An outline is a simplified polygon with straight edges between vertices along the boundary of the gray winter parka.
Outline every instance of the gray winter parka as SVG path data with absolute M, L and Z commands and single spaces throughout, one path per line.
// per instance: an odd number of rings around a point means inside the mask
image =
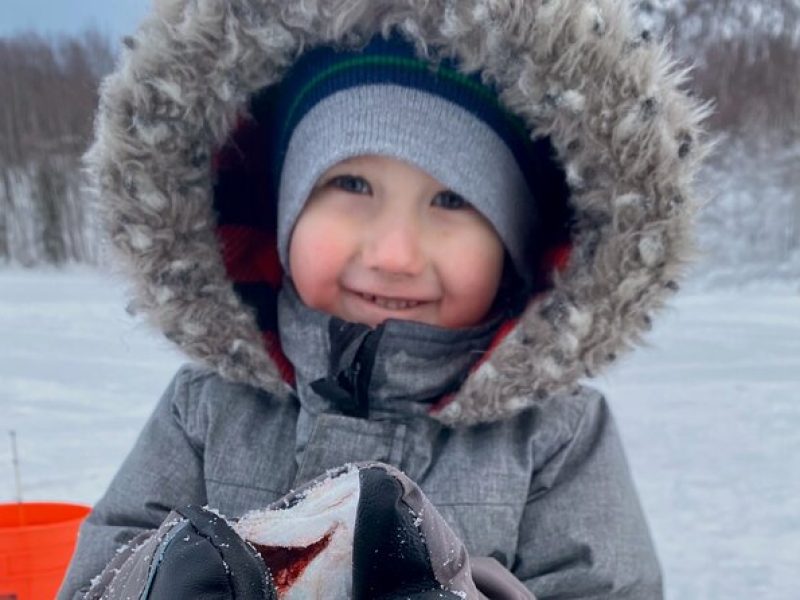
M 397 466 L 418 483 L 474 556 L 495 556 L 539 598 L 661 598 L 660 571 L 609 408 L 600 394 L 578 382 L 599 372 L 640 339 L 655 312 L 674 289 L 691 254 L 690 224 L 695 205 L 691 181 L 707 148 L 699 125 L 708 111 L 680 89 L 685 76 L 674 67 L 661 44 L 637 26 L 626 0 L 347 0 L 155 0 L 153 13 L 132 39 L 117 71 L 104 83 L 95 144 L 87 157 L 115 251 L 134 284 L 132 309 L 144 314 L 197 363 L 178 372 L 106 493 L 81 529 L 78 548 L 58 598 L 76 599 L 124 543 L 143 530 L 156 528 L 174 506 L 190 503 L 211 506 L 231 518 L 264 506 L 326 469 L 354 461 L 381 461 Z M 533 135 L 548 136 L 564 170 L 572 215 L 568 256 L 552 274 L 549 289 L 531 298 L 520 316 L 507 324 L 455 389 L 436 404 L 392 401 L 392 393 L 380 394 L 368 418 L 337 409 L 306 390 L 302 371 L 292 372 L 292 348 L 282 348 L 277 323 L 280 276 L 274 260 L 253 261 L 253 256 L 274 258 L 274 218 L 242 203 L 242 177 L 257 188 L 259 172 L 250 162 L 247 110 L 255 94 L 275 83 L 303 51 L 320 44 L 357 45 L 394 26 L 427 58 L 456 57 L 465 72 L 477 71 L 498 90 L 503 105 L 524 120 Z M 394 389 L 388 361 L 375 367 L 373 391 Z M 433 340 L 421 336 L 414 347 L 434 361 Z M 331 344 L 323 334 L 311 347 Z

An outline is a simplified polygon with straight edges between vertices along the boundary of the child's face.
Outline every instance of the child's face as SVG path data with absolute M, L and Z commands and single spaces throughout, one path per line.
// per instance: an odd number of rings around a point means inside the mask
M 389 318 L 410 320 L 450 328 L 476 325 L 486 316 L 496 295 L 502 272 L 504 252 L 501 240 L 492 226 L 478 211 L 425 172 L 405 162 L 388 157 L 365 155 L 338 162 L 318 179 L 296 224 L 290 240 L 289 257 L 291 276 L 299 295 L 306 305 L 349 321 L 375 326 Z

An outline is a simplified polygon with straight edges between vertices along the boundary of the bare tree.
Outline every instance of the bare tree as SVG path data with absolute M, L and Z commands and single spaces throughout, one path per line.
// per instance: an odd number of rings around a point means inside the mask
M 645 14 L 649 15 L 657 28 L 670 39 L 676 52 L 690 60 L 695 66 L 694 82 L 699 94 L 715 100 L 716 110 L 712 123 L 717 129 L 744 135 L 760 135 L 765 133 L 779 137 L 783 143 L 794 141 L 800 133 L 800 0 L 771 0 L 767 2 L 744 2 L 740 0 L 641 0 L 640 5 Z
M 44 37 L 29 33 L 0 40 L 0 258 L 26 263 L 49 262 L 59 264 L 69 260 L 90 261 L 95 255 L 88 240 L 87 213 L 80 190 L 80 157 L 90 141 L 99 81 L 113 67 L 114 53 L 108 39 L 96 31 L 90 30 L 79 36 Z

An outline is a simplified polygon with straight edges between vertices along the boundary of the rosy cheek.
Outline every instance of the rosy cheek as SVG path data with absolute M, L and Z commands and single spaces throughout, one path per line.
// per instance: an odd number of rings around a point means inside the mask
M 464 278 L 460 281 L 451 285 L 453 291 L 451 308 L 454 318 L 465 321 L 465 325 L 471 325 L 476 324 L 483 318 L 490 307 L 496 293 L 497 287 L 489 277 L 481 278 L 473 276 L 481 273 L 477 269 L 471 273 L 472 276 Z
M 327 312 L 336 313 L 339 299 L 339 277 L 347 263 L 348 251 L 345 244 L 346 236 L 340 234 L 332 235 L 336 228 L 329 223 L 324 225 L 319 219 L 311 219 L 299 223 L 294 232 L 290 246 L 290 265 L 291 275 L 300 296 L 304 303 L 313 308 Z
M 440 260 L 440 275 L 446 293 L 441 308 L 441 317 L 442 325 L 452 327 L 460 327 L 476 325 L 485 317 L 496 295 L 502 271 L 503 250 L 499 241 L 492 236 L 478 236 L 468 240 L 462 239 L 463 244 L 443 250 Z

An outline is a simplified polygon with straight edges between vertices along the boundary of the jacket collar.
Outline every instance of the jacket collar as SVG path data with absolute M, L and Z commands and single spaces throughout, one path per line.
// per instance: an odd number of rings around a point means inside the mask
M 303 406 L 313 414 L 336 411 L 352 416 L 361 417 L 406 414 L 425 414 L 441 397 L 456 391 L 466 378 L 471 367 L 479 360 L 490 344 L 504 316 L 499 313 L 478 326 L 458 329 L 449 329 L 416 322 L 391 319 L 374 328 L 361 324 L 348 322 L 309 307 L 303 303 L 290 279 L 286 276 L 278 298 L 278 327 L 283 351 L 294 367 L 297 393 Z

